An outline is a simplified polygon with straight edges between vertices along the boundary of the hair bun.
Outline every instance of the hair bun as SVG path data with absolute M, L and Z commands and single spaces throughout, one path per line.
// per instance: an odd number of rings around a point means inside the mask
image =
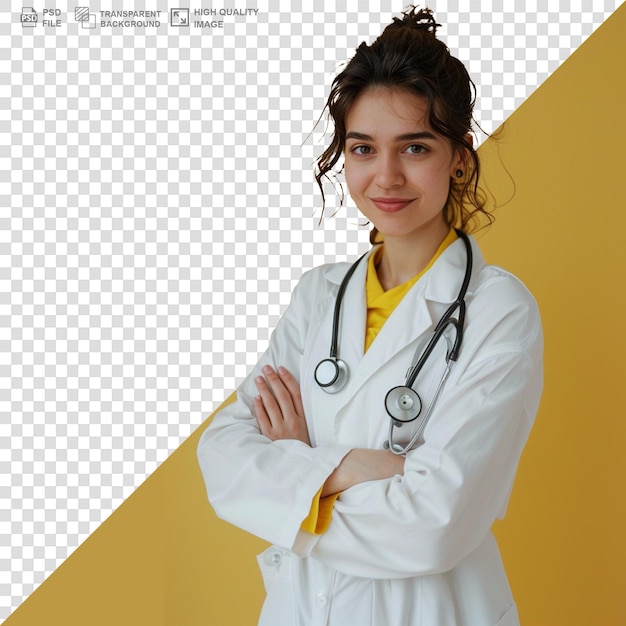
M 402 13 L 402 18 L 393 18 L 393 22 L 390 26 L 395 29 L 408 28 L 430 33 L 436 37 L 437 28 L 441 27 L 441 24 L 437 23 L 434 17 L 432 10 L 427 8 L 419 9 L 413 4 Z

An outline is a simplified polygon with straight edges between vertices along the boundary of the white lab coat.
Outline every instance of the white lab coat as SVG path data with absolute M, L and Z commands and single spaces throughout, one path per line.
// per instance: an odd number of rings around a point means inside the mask
M 275 545 L 258 558 L 268 593 L 259 624 L 275 626 L 346 626 L 510 626 L 518 624 L 517 612 L 490 528 L 495 518 L 504 516 L 519 458 L 537 411 L 542 385 L 542 332 L 536 303 L 520 281 L 500 268 L 486 265 L 473 238 L 474 265 L 468 291 L 465 336 L 461 351 L 418 445 L 406 455 L 405 474 L 391 479 L 367 482 L 344 491 L 336 501 L 329 530 L 317 537 L 299 529 L 316 493 L 350 448 L 380 448 L 387 437 L 389 422 L 383 402 L 387 390 L 403 383 L 417 344 L 429 333 L 457 294 L 464 274 L 467 253 L 461 239 L 450 245 L 425 275 L 419 279 L 391 315 L 368 351 L 364 354 L 366 308 L 364 288 L 367 262 L 361 262 L 346 290 L 341 317 L 338 354 L 349 366 L 349 382 L 338 394 L 325 394 L 314 381 L 314 366 L 329 355 L 333 311 L 338 288 L 349 264 L 324 265 L 303 275 L 262 359 L 238 390 L 236 402 L 218 412 L 200 440 L 198 455 L 211 503 L 219 516 Z M 250 405 L 257 392 L 254 381 L 264 364 L 287 367 L 300 382 L 312 447 L 296 440 L 271 441 L 260 434 Z M 445 348 L 442 343 L 414 384 L 427 407 L 445 369 Z M 406 426 L 396 434 L 399 441 L 409 441 L 412 425 Z

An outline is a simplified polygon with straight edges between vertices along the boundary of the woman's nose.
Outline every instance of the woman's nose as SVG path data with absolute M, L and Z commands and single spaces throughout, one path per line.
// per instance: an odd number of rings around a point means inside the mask
M 376 182 L 382 189 L 387 189 L 399 186 L 404 183 L 404 177 L 401 165 L 396 157 L 392 156 L 384 156 L 379 159 L 376 175 Z

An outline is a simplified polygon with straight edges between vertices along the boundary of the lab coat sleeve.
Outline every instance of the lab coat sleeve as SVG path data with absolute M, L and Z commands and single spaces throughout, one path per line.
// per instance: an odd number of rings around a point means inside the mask
M 542 339 L 538 312 L 515 314 L 497 323 L 481 347 L 476 350 L 460 377 L 449 380 L 426 429 L 424 443 L 407 454 L 404 476 L 357 485 L 343 492 L 336 503 L 332 521 L 328 531 L 309 547 L 311 556 L 347 574 L 372 578 L 398 578 L 440 573 L 450 570 L 481 544 L 495 519 L 504 515 L 519 459 L 537 410 L 542 387 Z
M 210 425 L 200 438 L 198 449 L 198 457 L 210 501 L 217 515 L 229 522 L 263 539 L 285 548 L 291 548 L 296 540 L 302 522 L 308 515 L 313 497 L 350 448 L 333 443 L 313 448 L 297 440 L 279 440 L 274 442 L 260 433 L 251 407 L 253 400 L 258 394 L 254 381 L 264 365 L 285 366 L 299 381 L 302 352 L 312 313 L 316 306 L 315 297 L 318 271 L 314 270 L 304 275 L 294 291 L 290 305 L 273 332 L 268 349 L 238 390 L 236 401 L 218 412 Z

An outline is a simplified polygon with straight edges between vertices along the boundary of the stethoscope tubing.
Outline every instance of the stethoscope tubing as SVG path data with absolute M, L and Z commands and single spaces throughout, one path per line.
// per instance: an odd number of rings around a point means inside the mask
M 344 277 L 341 284 L 336 297 L 333 319 L 330 354 L 329 358 L 336 359 L 338 350 L 339 324 L 341 308 L 341 305 L 345 291 L 351 278 L 361 261 L 369 252 L 365 252 L 357 261 L 353 263 Z

